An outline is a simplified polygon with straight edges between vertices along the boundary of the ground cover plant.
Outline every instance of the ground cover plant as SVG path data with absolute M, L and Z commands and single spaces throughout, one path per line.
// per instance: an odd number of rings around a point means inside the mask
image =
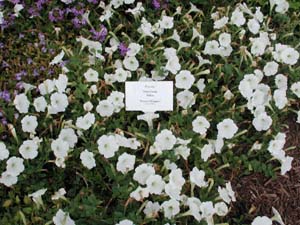
M 229 1 L 121 0 L 104 1 L 44 0 L 32 1 L 10 0 L 0 2 L 0 40 L 1 62 L 0 91 L 0 224 L 9 225 L 53 224 L 60 225 L 116 224 L 120 225 L 145 224 L 250 224 L 254 225 L 289 224 L 299 224 L 300 217 L 285 211 L 282 206 L 293 198 L 299 199 L 299 161 L 297 132 L 300 121 L 299 100 L 300 96 L 299 61 L 299 2 L 282 0 L 258 1 Z M 125 111 L 125 81 L 174 81 L 174 110 L 148 113 Z M 274 189 L 269 190 L 271 195 L 280 196 L 281 202 L 266 201 L 268 206 L 259 209 L 250 202 L 253 195 L 257 197 L 266 190 L 254 182 L 277 183 L 285 191 L 283 197 Z M 257 204 L 264 206 L 263 199 Z

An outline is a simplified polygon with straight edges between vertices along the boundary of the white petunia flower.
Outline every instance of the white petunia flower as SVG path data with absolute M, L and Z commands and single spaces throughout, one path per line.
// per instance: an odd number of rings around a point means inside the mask
M 293 83 L 291 86 L 291 88 L 290 88 L 293 93 L 299 98 L 300 98 L 300 82 L 295 82 L 297 83 Z
M 116 138 L 114 136 L 102 135 L 97 141 L 99 153 L 105 157 L 105 158 L 109 158 L 113 157 L 118 150 L 119 150 L 119 146 L 116 142 Z
M 42 82 L 44 83 L 39 84 L 38 89 L 42 96 L 43 95 L 49 94 L 53 92 L 55 87 L 55 82 L 53 80 L 47 79 L 44 81 Z
M 182 91 L 178 93 L 177 93 L 176 97 L 178 105 L 185 109 L 186 109 L 194 105 L 195 103 L 195 97 L 193 93 L 194 92 L 192 92 L 188 90 L 183 90 L 185 91 Z
M 286 96 L 286 92 L 285 90 L 281 90 L 279 89 L 274 91 L 274 96 L 273 96 L 274 98 L 275 104 L 278 109 L 282 109 L 287 105 L 288 101 L 288 100 Z
M 280 57 L 283 63 L 290 65 L 294 65 L 298 62 L 299 56 L 299 52 L 297 51 L 293 48 L 292 48 L 289 47 L 285 49 L 281 52 Z
M 19 151 L 21 155 L 24 159 L 33 159 L 37 157 L 38 153 L 38 146 L 36 142 L 32 140 L 27 140 L 23 142 L 19 149 Z
M 236 200 L 234 191 L 232 189 L 231 183 L 229 182 L 225 184 L 225 188 L 218 187 L 218 191 L 220 196 L 222 200 L 228 204 L 230 204 L 232 200 L 234 203 Z
M 57 80 L 56 78 L 54 81 L 56 88 L 59 93 L 61 93 L 65 92 L 65 91 L 67 87 L 68 81 L 68 77 L 64 74 L 60 74 Z
M 181 70 L 175 77 L 175 81 L 176 79 L 175 85 L 177 88 L 184 89 L 190 89 L 193 84 L 195 80 L 195 78 L 191 73 L 190 71 L 186 70 Z
M 125 57 L 124 61 L 123 59 L 123 64 L 126 69 L 130 71 L 136 71 L 138 69 L 139 65 L 139 63 L 135 56 L 128 56 L 130 57 Z
M 260 114 L 253 119 L 252 123 L 256 130 L 259 131 L 265 131 L 269 129 L 272 124 L 272 118 L 265 113 L 262 113 Z
M 71 128 L 63 128 L 60 132 L 60 133 L 58 137 L 60 139 L 64 141 L 68 142 L 70 148 L 74 148 L 76 143 L 77 143 L 78 139 L 77 135 L 76 135 L 74 130 Z
M 206 144 L 206 146 L 205 144 L 201 150 L 201 156 L 202 160 L 206 162 L 210 156 L 214 153 L 214 148 L 212 144 Z
M 139 183 L 139 184 L 144 185 L 145 185 L 147 180 L 150 176 L 155 174 L 155 171 L 152 165 L 148 164 L 142 164 L 135 168 L 135 172 L 133 176 L 133 179 Z
M 84 166 L 90 170 L 95 167 L 96 167 L 96 163 L 94 158 L 94 154 L 91 152 L 89 152 L 86 148 L 82 153 L 81 151 L 80 157 L 81 161 Z
M 278 63 L 274 62 L 276 61 L 272 61 L 267 63 L 266 64 L 263 69 L 264 73 L 266 76 L 270 76 L 275 75 L 278 71 L 278 67 L 279 67 Z
M 52 141 L 51 146 L 51 148 L 56 158 L 65 158 L 68 154 L 69 149 L 69 145 L 67 141 L 61 140 L 63 139 L 58 138 L 58 139 Z
M 89 112 L 85 115 L 77 118 L 76 122 L 76 126 L 81 129 L 86 130 L 88 130 L 95 122 L 95 115 L 92 113 Z
M 251 224 L 252 225 L 272 225 L 272 220 L 269 218 L 265 216 L 261 217 L 262 216 L 257 216 L 253 221 Z
M 68 105 L 69 104 L 67 95 L 62 93 L 57 93 L 52 94 L 50 98 L 51 102 L 51 110 L 55 112 L 56 113 L 60 112 L 64 112 Z
M 210 124 L 207 119 L 203 116 L 198 116 L 193 120 L 192 124 L 193 128 L 193 131 L 200 134 L 201 135 L 205 135 L 207 131 L 207 130 L 210 126 Z
M 148 201 L 143 211 L 147 218 L 152 218 L 157 216 L 159 211 L 160 207 L 159 203 L 157 202 Z
M 172 17 L 166 16 L 162 16 L 162 19 L 160 20 L 159 21 L 160 28 L 165 29 L 172 29 L 174 25 L 174 18 Z
M 9 156 L 9 151 L 6 147 L 6 145 L 2 142 L 0 142 L 0 161 L 7 159 Z
M 223 121 L 217 124 L 218 133 L 218 137 L 227 139 L 231 139 L 235 135 L 238 130 L 238 128 L 232 119 L 224 119 Z
M 162 208 L 164 212 L 164 216 L 169 219 L 170 219 L 177 215 L 180 211 L 179 202 L 173 199 L 169 199 L 171 200 L 165 201 L 163 202 L 161 206 L 161 208 Z
M 61 188 L 51 196 L 52 201 L 53 200 L 66 199 L 64 196 L 66 194 L 66 190 L 63 188 Z
M 254 19 L 250 19 L 247 24 L 248 27 L 250 32 L 254 34 L 260 33 L 259 32 L 260 28 L 260 24 L 259 23 L 256 19 L 252 18 Z
M 206 86 L 204 82 L 205 82 L 205 79 L 201 78 L 197 81 L 196 85 L 200 93 L 203 93 Z
M 5 186 L 10 187 L 15 184 L 17 183 L 18 179 L 18 177 L 14 175 L 13 175 L 7 171 L 6 171 L 2 173 L 0 179 L 0 183 L 4 184 Z
M 221 33 L 218 39 L 221 46 L 225 47 L 230 46 L 231 42 L 231 34 L 227 33 Z
M 226 216 L 229 211 L 228 206 L 223 202 L 219 202 L 217 203 L 216 203 L 214 207 L 217 215 L 220 216 Z
M 75 223 L 71 218 L 69 215 L 69 213 L 65 213 L 63 210 L 59 209 L 56 214 L 53 218 L 53 220 L 52 218 L 54 224 L 57 225 L 75 225 Z
M 130 197 L 136 200 L 137 201 L 142 201 L 143 199 L 148 197 L 149 196 L 149 192 L 147 188 L 143 188 L 139 186 L 137 189 L 130 193 Z
M 135 155 L 131 155 L 126 153 L 124 153 L 118 157 L 118 161 L 116 166 L 117 170 L 118 171 L 124 174 L 125 174 L 129 171 L 133 170 L 134 169 L 134 165 L 135 163 L 136 157 Z
M 24 164 L 24 159 L 17 157 L 14 156 L 10 158 L 6 161 L 6 169 L 7 173 L 12 174 L 10 175 L 16 176 L 20 175 L 24 170 L 25 168 L 23 162 Z
M 38 207 L 42 206 L 43 204 L 42 196 L 46 193 L 47 189 L 45 188 L 43 189 L 41 189 L 33 193 L 28 195 L 28 197 L 31 197 L 33 201 L 37 204 Z
M 131 43 L 128 45 L 128 49 L 129 49 L 126 54 L 128 56 L 133 56 L 137 55 L 142 48 L 143 46 L 136 43 Z
M 162 149 L 163 150 L 171 150 L 174 146 L 176 142 L 176 138 L 175 137 L 172 133 L 172 132 L 166 129 L 164 129 L 156 136 L 155 141 L 158 147 Z
M 160 175 L 151 175 L 147 178 L 146 183 L 146 187 L 151 195 L 152 194 L 160 195 L 164 189 L 165 185 L 165 183 Z
M 239 10 L 239 8 L 236 8 L 233 12 L 231 17 L 231 21 L 230 22 L 235 25 L 239 27 L 245 24 L 246 20 L 244 16 L 242 11 Z
M 275 81 L 277 88 L 283 90 L 287 90 L 288 88 L 288 78 L 282 74 L 279 74 L 275 76 Z
M 20 113 L 28 113 L 28 111 L 30 103 L 26 95 L 24 94 L 18 94 L 20 95 L 16 95 L 14 100 L 13 102 L 16 108 L 19 112 Z
M 99 76 L 98 72 L 95 70 L 91 68 L 89 68 L 84 74 L 84 76 L 87 82 L 98 82 L 99 80 L 98 76 Z
M 47 108 L 47 103 L 44 97 L 43 96 L 39 96 L 41 97 L 36 98 L 33 103 L 33 104 L 35 108 L 36 112 L 45 112 L 46 106 Z
M 199 187 L 202 188 L 200 187 L 205 187 L 209 184 L 204 180 L 205 178 L 205 172 L 202 170 L 200 170 L 196 167 L 194 167 L 192 171 L 190 173 L 190 179 L 191 183 L 195 184 Z
M 112 115 L 114 111 L 114 106 L 111 101 L 107 100 L 101 100 L 96 108 L 97 113 L 101 114 L 99 115 L 103 117 L 108 117 Z
M 117 225 L 134 225 L 134 224 L 131 220 L 125 219 L 116 224 Z
M 21 121 L 22 127 L 23 132 L 35 133 L 35 130 L 38 125 L 37 118 L 36 116 L 30 116 L 26 115 Z

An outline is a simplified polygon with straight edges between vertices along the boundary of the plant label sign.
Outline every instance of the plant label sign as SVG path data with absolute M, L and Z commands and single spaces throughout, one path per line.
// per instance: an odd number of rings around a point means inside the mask
M 173 111 L 173 81 L 129 81 L 125 83 L 125 99 L 126 111 L 141 111 L 145 112 L 168 111 Z

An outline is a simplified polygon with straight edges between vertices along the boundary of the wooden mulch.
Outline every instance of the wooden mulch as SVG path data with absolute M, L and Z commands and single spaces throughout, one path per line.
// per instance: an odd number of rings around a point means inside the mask
M 251 224 L 252 220 L 257 216 L 261 216 L 265 215 L 271 218 L 273 215 L 272 210 L 272 206 L 278 210 L 281 215 L 285 225 L 300 225 L 300 124 L 296 123 L 295 118 L 289 117 L 286 122 L 288 129 L 286 130 L 287 138 L 286 148 L 296 145 L 296 149 L 288 151 L 287 155 L 294 157 L 292 170 L 283 176 L 280 175 L 275 179 L 266 178 L 263 174 L 257 173 L 242 177 L 237 177 L 232 180 L 232 186 L 236 193 L 237 199 L 233 206 L 228 218 L 238 218 L 243 216 L 247 224 Z

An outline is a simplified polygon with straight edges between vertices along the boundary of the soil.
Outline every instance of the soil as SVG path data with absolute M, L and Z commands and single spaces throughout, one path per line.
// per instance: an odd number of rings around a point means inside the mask
M 234 189 L 236 193 L 237 201 L 233 204 L 232 209 L 228 217 L 231 218 L 235 218 L 244 217 L 244 221 L 250 224 L 256 216 L 269 216 L 270 218 L 273 216 L 272 207 L 276 208 L 280 214 L 285 224 L 286 225 L 300 225 L 300 132 L 300 124 L 296 123 L 296 119 L 294 117 L 290 117 L 286 120 L 287 128 L 285 132 L 287 135 L 287 142 L 285 148 L 295 146 L 296 148 L 287 152 L 287 155 L 294 157 L 291 170 L 282 177 L 279 173 L 275 179 L 270 179 L 259 173 L 255 173 L 244 177 L 237 177 L 231 181 Z M 237 222 L 233 224 L 242 225 Z

